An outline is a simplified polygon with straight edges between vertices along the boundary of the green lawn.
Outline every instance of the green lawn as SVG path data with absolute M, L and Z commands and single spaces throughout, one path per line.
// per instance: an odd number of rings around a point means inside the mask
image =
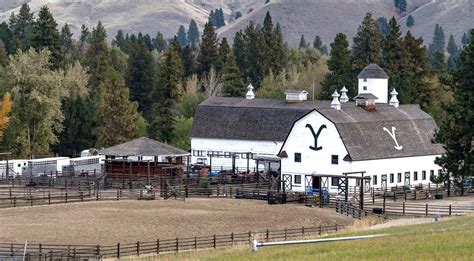
M 435 223 L 390 228 L 386 229 L 342 234 L 337 236 L 374 234 L 383 233 L 391 234 L 390 236 L 378 238 L 352 241 L 297 245 L 260 248 L 256 254 L 252 252 L 250 246 L 244 246 L 237 248 L 198 251 L 160 256 L 159 260 L 290 260 L 474 260 L 474 215 Z M 154 257 L 139 259 L 142 260 L 155 260 Z

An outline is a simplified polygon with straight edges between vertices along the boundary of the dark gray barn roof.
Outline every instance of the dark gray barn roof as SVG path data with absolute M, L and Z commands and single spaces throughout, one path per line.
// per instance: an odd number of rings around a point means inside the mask
M 352 160 L 362 160 L 384 158 L 442 154 L 442 145 L 430 143 L 436 128 L 434 120 L 416 105 L 401 105 L 397 108 L 384 104 L 378 104 L 375 112 L 367 112 L 363 108 L 355 106 L 354 102 L 342 103 L 340 111 L 330 108 L 330 101 L 305 101 L 298 103 L 287 103 L 283 100 L 271 99 L 255 99 L 249 100 L 242 98 L 211 97 L 198 106 L 190 135 L 191 138 L 226 139 L 268 141 L 284 141 L 291 130 L 293 123 L 315 109 L 335 124 L 347 149 Z M 395 127 L 397 140 L 403 148 L 400 152 L 394 148 L 394 142 L 388 133 L 384 131 L 383 126 L 390 130 Z
M 99 154 L 114 156 L 180 156 L 190 154 L 185 151 L 149 138 L 142 137 L 136 139 L 101 150 Z
M 362 78 L 381 79 L 387 79 L 389 78 L 385 71 L 379 66 L 376 64 L 370 64 L 367 66 L 359 73 L 358 78 Z

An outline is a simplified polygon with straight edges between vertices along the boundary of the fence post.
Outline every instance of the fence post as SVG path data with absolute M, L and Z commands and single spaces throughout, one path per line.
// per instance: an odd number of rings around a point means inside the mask
M 287 229 L 285 226 L 284 233 L 285 240 L 287 240 Z
M 51 197 L 50 192 L 51 192 L 49 189 L 48 194 L 48 204 L 51 204 Z
M 100 257 L 100 245 L 97 245 L 96 248 L 96 253 L 97 257 Z
M 213 240 L 213 245 L 215 249 L 216 247 L 216 236 L 214 233 Z
M 234 243 L 234 234 L 232 231 L 231 236 L 231 244 L 233 247 Z
M 394 202 L 396 202 L 396 191 L 393 191 L 393 194 Z
M 118 189 L 117 191 L 117 196 L 116 197 L 118 201 L 119 199 L 120 194 L 118 193 L 120 193 Z
M 403 215 L 405 215 L 405 202 L 403 202 Z
M 157 256 L 160 252 L 160 241 L 161 240 L 157 239 L 156 248 L 156 250 Z
M 338 232 L 338 224 L 336 224 L 335 227 L 335 231 Z
M 137 241 L 136 246 L 136 248 L 137 256 L 141 255 L 140 254 L 140 241 Z
M 450 203 L 449 208 L 449 216 L 451 216 L 452 212 L 452 206 Z
M 249 243 L 252 243 L 252 238 L 251 231 L 248 232 L 248 237 Z
M 386 199 L 385 194 L 384 192 L 383 205 L 383 213 L 385 214 L 386 203 Z
M 323 234 L 322 233 L 322 226 L 320 224 L 319 229 L 319 235 Z
M 194 241 L 194 248 L 197 249 L 197 236 L 195 236 Z
M 16 206 L 16 196 L 14 196 L 13 200 L 13 204 L 15 208 Z
M 177 236 L 176 241 L 176 252 L 180 251 L 179 250 L 179 239 Z
M 428 216 L 428 204 L 426 204 L 426 216 Z
M 302 226 L 302 234 L 304 238 L 305 233 L 304 226 Z
M 120 259 L 120 243 L 118 243 L 117 246 L 117 259 Z

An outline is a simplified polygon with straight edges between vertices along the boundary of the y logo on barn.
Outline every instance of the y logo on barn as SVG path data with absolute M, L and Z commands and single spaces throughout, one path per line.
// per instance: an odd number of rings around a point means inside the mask
M 323 129 L 327 128 L 327 126 L 323 124 L 324 125 L 321 125 L 316 134 L 313 128 L 310 124 L 306 124 L 305 128 L 309 128 L 313 136 L 314 140 L 314 146 L 309 146 L 309 148 L 315 151 L 321 150 L 323 148 L 320 146 L 318 146 L 318 138 L 320 134 Z
M 392 126 L 392 130 L 391 132 L 385 127 L 383 127 L 383 130 L 387 132 L 391 137 L 394 140 L 395 144 L 394 148 L 398 150 L 402 150 L 403 148 L 404 147 L 399 145 L 395 134 L 396 128 Z

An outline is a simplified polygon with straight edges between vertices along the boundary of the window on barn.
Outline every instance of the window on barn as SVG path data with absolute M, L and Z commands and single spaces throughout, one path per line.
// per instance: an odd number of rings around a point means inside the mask
M 337 177 L 332 177 L 331 182 L 331 186 L 338 186 L 339 184 L 339 178 Z
M 366 91 L 367 91 L 367 86 L 363 86 L 363 90 Z
M 430 170 L 430 178 L 434 177 L 434 170 Z
M 390 183 L 394 183 L 394 175 L 392 172 L 390 175 Z
M 297 162 L 301 162 L 301 153 L 295 153 L 294 156 L 294 161 Z
M 338 163 L 338 155 L 332 155 L 331 160 L 331 162 L 333 165 L 337 165 Z
M 426 171 L 422 171 L 422 180 L 426 180 Z
M 412 172 L 414 173 L 414 181 L 417 181 L 418 179 L 418 172 L 416 171 Z
M 294 183 L 297 184 L 301 184 L 301 175 L 295 175 L 294 178 Z
M 402 173 L 397 173 L 397 181 L 399 184 L 402 180 Z
M 367 78 L 364 78 L 363 81 L 366 82 L 367 82 Z
M 373 175 L 373 185 L 377 185 L 377 175 Z

